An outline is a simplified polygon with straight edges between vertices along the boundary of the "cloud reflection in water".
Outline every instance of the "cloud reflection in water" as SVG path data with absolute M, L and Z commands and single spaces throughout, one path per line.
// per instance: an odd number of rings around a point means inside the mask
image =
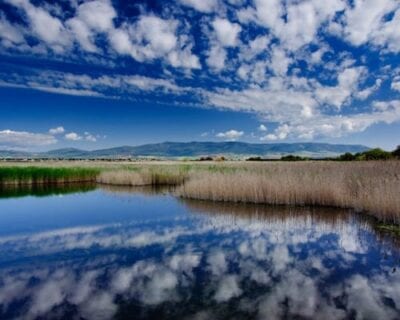
M 395 319 L 400 317 L 400 275 L 392 269 L 397 257 L 397 248 L 381 241 L 369 223 L 348 213 L 325 209 L 268 208 L 260 206 L 245 206 L 186 201 L 181 204 L 187 208 L 188 213 L 186 217 L 137 221 L 126 224 L 120 223 L 67 228 L 24 235 L 0 237 L 0 251 L 5 253 L 0 260 L 0 318 L 36 319 L 40 317 L 55 318 L 62 317 L 92 319 L 129 318 L 133 315 L 140 319 L 162 314 L 177 319 L 187 318 L 202 319 L 235 318 L 276 319 L 296 317 L 300 318 L 339 319 L 350 317 L 358 319 Z

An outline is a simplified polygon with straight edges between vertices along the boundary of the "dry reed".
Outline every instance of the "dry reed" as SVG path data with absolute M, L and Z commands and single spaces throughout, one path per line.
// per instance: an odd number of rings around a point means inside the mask
M 280 205 L 311 205 L 328 206 L 353 209 L 367 212 L 383 221 L 400 223 L 400 161 L 362 161 L 350 162 L 309 161 L 305 162 L 274 162 L 252 163 L 248 162 L 194 163 L 171 162 L 157 163 L 91 163 L 85 162 L 79 163 L 79 167 L 100 169 L 100 173 L 97 177 L 97 182 L 101 184 L 134 186 L 157 185 L 170 185 L 177 186 L 175 194 L 183 198 L 242 203 L 252 203 Z M 36 165 L 40 167 L 44 165 L 48 167 L 49 163 Z M 50 166 L 57 166 L 56 162 Z M 69 166 L 68 162 L 62 165 Z
M 400 161 L 387 161 L 385 162 L 354 162 L 348 163 L 336 162 L 271 163 L 262 165 L 246 166 L 241 170 L 221 172 L 193 172 L 184 184 L 177 189 L 176 194 L 185 198 L 218 201 L 225 201 L 247 203 L 261 203 L 277 205 L 314 205 L 350 208 L 360 211 L 366 211 L 384 221 L 400 222 Z
M 146 186 L 179 185 L 183 183 L 187 177 L 187 171 L 186 167 L 178 166 L 172 166 L 164 165 L 166 166 L 145 165 L 141 167 L 127 167 L 123 169 L 105 170 L 100 173 L 97 178 L 97 182 L 101 184 L 133 186 Z

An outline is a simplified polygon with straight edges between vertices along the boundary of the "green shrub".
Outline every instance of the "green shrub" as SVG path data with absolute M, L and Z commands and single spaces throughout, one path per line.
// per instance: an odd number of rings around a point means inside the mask
M 292 155 L 288 155 L 286 156 L 282 156 L 280 160 L 283 161 L 303 161 L 308 159 L 303 157 Z
M 400 159 L 400 144 L 392 153 L 393 156 Z
M 340 161 L 352 161 L 356 160 L 356 155 L 355 155 L 351 153 L 347 152 L 347 153 L 340 155 L 339 158 Z
M 393 157 L 391 153 L 383 150 L 379 148 L 375 148 L 362 153 L 361 157 L 366 160 L 387 160 L 392 158 Z

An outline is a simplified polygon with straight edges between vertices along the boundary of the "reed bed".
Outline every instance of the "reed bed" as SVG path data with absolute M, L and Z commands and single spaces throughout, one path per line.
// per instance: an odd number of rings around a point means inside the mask
M 170 185 L 174 186 L 183 184 L 188 177 L 189 166 L 164 165 L 145 165 L 141 166 L 127 166 L 117 169 L 109 170 L 105 170 L 100 173 L 97 178 L 97 182 L 101 184 L 112 185 L 137 186 L 159 186 Z
M 400 161 L 387 161 L 385 162 L 350 162 L 346 163 L 328 162 L 271 163 L 266 165 L 246 166 L 229 171 L 221 172 L 193 172 L 184 184 L 175 191 L 177 195 L 184 198 L 218 201 L 225 201 L 241 203 L 261 203 L 274 205 L 327 206 L 343 208 L 351 208 L 357 211 L 366 211 L 383 221 L 400 222 Z
M 80 182 L 87 182 L 94 181 L 99 173 L 99 169 L 90 168 L 58 167 L 60 168 L 49 167 L 27 166 L 23 167 L 19 166 L 8 166 L 6 167 L 0 167 L 0 186 L 15 185 L 28 185 L 51 184 L 58 184 Z
M 81 163 L 78 168 L 67 165 L 59 169 L 55 163 L 47 167 L 43 163 L 31 168 L 25 165 L 0 167 L 0 183 L 44 183 L 95 180 L 98 184 L 122 186 L 175 186 L 174 194 L 182 198 L 225 202 L 299 206 L 326 206 L 352 209 L 369 213 L 382 221 L 400 223 L 400 161 L 392 160 L 388 161 L 365 161 L 347 162 L 325 161 L 287 162 L 265 162 L 261 163 L 243 162 L 221 162 L 187 163 L 183 162 L 133 163 Z

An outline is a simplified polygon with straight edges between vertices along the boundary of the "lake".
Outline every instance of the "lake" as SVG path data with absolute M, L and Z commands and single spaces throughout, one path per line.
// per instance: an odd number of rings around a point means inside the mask
M 4 192 L 0 200 L 0 319 L 271 319 L 400 319 L 400 274 L 398 270 L 400 241 L 397 236 L 380 229 L 374 221 L 349 211 L 326 208 L 296 208 L 225 204 L 178 199 L 163 190 L 107 188 L 88 187 L 65 190 L 29 190 Z

